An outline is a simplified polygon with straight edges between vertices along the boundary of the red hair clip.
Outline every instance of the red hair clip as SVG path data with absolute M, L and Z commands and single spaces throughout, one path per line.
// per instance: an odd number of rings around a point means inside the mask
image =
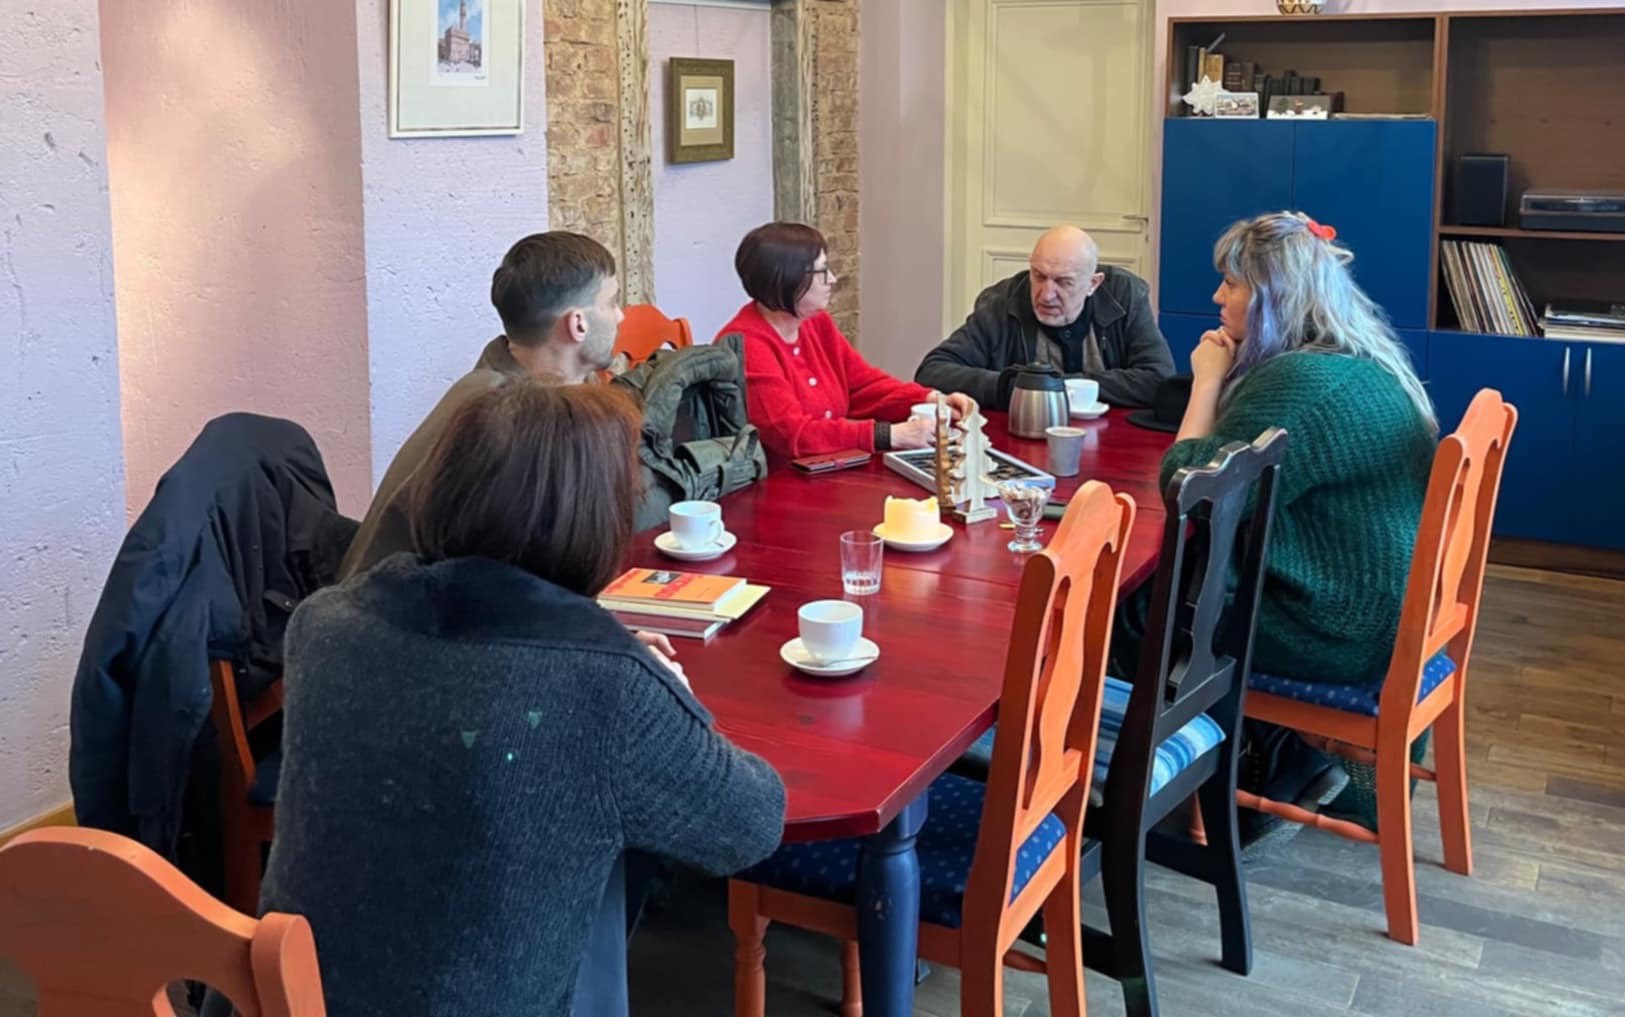
M 1334 227 L 1321 224 L 1312 218 L 1305 217 L 1306 226 L 1310 232 L 1323 241 L 1328 242 L 1335 240 L 1337 233 Z

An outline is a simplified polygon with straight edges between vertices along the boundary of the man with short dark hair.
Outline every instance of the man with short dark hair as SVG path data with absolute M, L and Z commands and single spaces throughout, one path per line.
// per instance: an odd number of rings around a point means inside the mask
M 1098 246 L 1084 230 L 1062 225 L 1043 233 L 1030 256 L 1029 269 L 984 289 L 964 324 L 925 357 L 914 376 L 917 383 L 948 392 L 965 392 L 985 407 L 1007 409 L 1017 373 L 1028 364 L 1049 365 L 1068 377 L 1097 380 L 1100 399 L 1114 406 L 1148 407 L 1161 380 L 1175 373 L 1170 350 L 1155 321 L 1145 281 L 1121 268 L 1100 265 Z
M 403 492 L 456 411 L 470 399 L 514 376 L 550 377 L 567 384 L 580 383 L 609 366 L 622 313 L 614 257 L 592 238 L 571 232 L 553 231 L 527 236 L 512 246 L 493 275 L 490 299 L 502 321 L 505 331 L 486 345 L 472 370 L 455 382 L 397 453 L 376 491 L 367 514 L 341 568 L 341 579 L 363 571 L 395 552 L 413 549 Z

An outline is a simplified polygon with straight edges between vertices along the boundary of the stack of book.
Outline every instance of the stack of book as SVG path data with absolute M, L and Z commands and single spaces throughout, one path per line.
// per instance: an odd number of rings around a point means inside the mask
M 630 629 L 708 640 L 723 627 L 747 613 L 768 591 L 769 587 L 751 584 L 740 578 L 659 569 L 633 568 L 622 574 L 600 593 L 597 602 Z
M 1625 342 L 1625 304 L 1604 304 L 1589 305 L 1581 304 L 1565 306 L 1547 304 L 1541 320 L 1542 331 L 1548 338 L 1585 341 Z
M 1462 329 L 1466 331 L 1499 335 L 1533 337 L 1538 336 L 1536 317 L 1528 294 L 1512 267 L 1505 250 L 1497 244 L 1446 240 L 1441 242 L 1441 260 L 1447 286 Z

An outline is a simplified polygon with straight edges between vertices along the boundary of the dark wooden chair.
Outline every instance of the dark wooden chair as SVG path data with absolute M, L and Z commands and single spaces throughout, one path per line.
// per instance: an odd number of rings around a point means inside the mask
M 213 660 L 210 667 L 212 696 L 211 720 L 218 741 L 220 760 L 221 821 L 224 862 L 224 901 L 247 915 L 257 913 L 264 854 L 273 837 L 275 794 L 281 766 L 280 746 L 257 760 L 251 742 L 251 734 L 282 711 L 284 686 L 279 678 L 245 706 L 239 699 L 234 665 L 229 661 Z
M 1237 828 L 1235 796 L 1244 696 L 1263 578 L 1276 482 L 1288 441 L 1285 431 L 1271 428 L 1251 445 L 1227 444 L 1207 466 L 1178 471 L 1165 489 L 1166 525 L 1134 684 L 1108 679 L 1095 784 L 1099 801 L 1086 820 L 1086 834 L 1097 842 L 1110 931 L 1085 928 L 1085 963 L 1121 982 L 1128 1014 L 1154 1016 L 1157 1004 L 1144 897 L 1144 867 L 1150 861 L 1212 885 L 1218 894 L 1222 966 L 1244 976 L 1252 967 L 1250 928 Z M 1205 842 L 1156 831 L 1194 794 L 1205 825 Z M 1114 745 L 1108 737 L 1113 723 L 1119 725 Z

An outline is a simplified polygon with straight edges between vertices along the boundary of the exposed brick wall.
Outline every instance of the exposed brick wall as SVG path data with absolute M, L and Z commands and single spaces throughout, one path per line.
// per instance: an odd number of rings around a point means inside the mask
M 617 68 L 616 0 L 548 0 L 545 6 L 545 27 L 549 208 L 550 228 L 576 230 L 600 240 L 622 262 L 619 159 L 619 79 Z
M 859 38 L 858 0 L 802 0 L 811 15 L 813 48 L 811 104 L 816 225 L 828 241 L 830 259 L 843 279 L 832 298 L 830 311 L 845 335 L 857 343 L 859 314 L 859 170 L 858 106 Z
M 622 111 L 617 56 L 617 0 L 547 0 L 545 20 L 550 226 L 580 231 L 601 240 L 624 266 L 620 136 Z M 859 303 L 858 110 L 858 0 L 799 0 L 811 25 L 811 163 L 814 169 L 814 224 L 827 236 L 830 258 L 842 279 L 829 308 L 844 332 L 856 341 Z M 663 68 L 649 68 L 649 75 L 663 73 Z M 726 57 L 722 52 L 695 55 Z

